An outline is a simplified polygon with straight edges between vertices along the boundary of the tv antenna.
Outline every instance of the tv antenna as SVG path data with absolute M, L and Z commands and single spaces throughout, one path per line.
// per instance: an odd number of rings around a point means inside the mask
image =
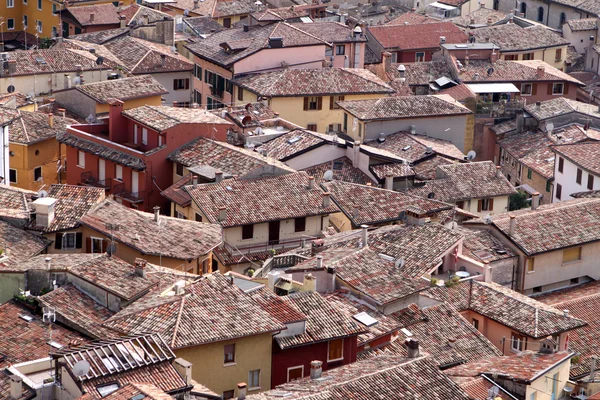
M 107 246 L 106 253 L 110 256 L 112 256 L 116 251 L 116 246 L 114 242 L 114 232 L 118 232 L 120 229 L 120 225 L 118 224 L 106 223 L 105 225 L 106 229 L 110 231 L 111 233 L 111 239 L 110 237 L 111 243 Z
M 45 307 L 43 310 L 43 322 L 55 322 L 56 320 L 56 312 L 54 308 L 49 307 Z

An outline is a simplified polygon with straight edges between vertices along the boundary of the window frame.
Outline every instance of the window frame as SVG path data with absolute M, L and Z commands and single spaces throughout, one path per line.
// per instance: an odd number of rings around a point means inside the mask
M 203 222 L 203 217 L 199 213 L 195 213 L 195 221 L 198 222 Z
M 517 352 L 522 352 L 526 350 L 527 339 L 525 336 L 511 330 L 510 348 L 512 351 Z M 517 346 L 515 346 L 515 341 L 517 344 Z
M 306 111 L 318 111 L 319 109 L 319 96 L 307 96 L 307 104 Z
M 306 232 L 306 217 L 299 217 L 294 219 L 294 232 L 297 233 L 302 232 Z M 304 229 L 299 229 L 302 228 Z
M 242 225 L 241 240 L 252 240 L 254 237 L 254 224 L 245 224 L 247 225 Z
M 78 157 L 77 166 L 81 168 L 85 169 L 85 152 L 80 150 L 78 150 Z
M 560 265 L 567 265 L 580 262 L 582 261 L 582 246 L 576 246 L 578 247 L 574 247 L 568 248 L 563 250 L 562 255 L 562 264 Z M 577 253 L 577 258 L 573 258 L 573 259 L 570 258 L 565 260 L 565 253 L 571 251 L 576 251 Z
M 104 239 L 100 237 L 95 237 L 91 236 L 90 239 L 90 249 L 91 253 L 95 253 L 99 254 L 103 253 L 103 245 Z M 95 252 L 94 249 L 94 242 L 96 241 L 100 241 L 100 250 L 99 252 Z
M 43 167 L 39 166 L 34 168 L 34 182 L 37 182 L 42 180 L 43 179 L 42 168 Z M 39 176 L 40 177 L 36 178 L 37 172 L 39 169 Z
M 561 200 L 562 194 L 562 185 L 558 183 L 556 185 L 555 198 L 559 200 Z
M 533 170 L 530 168 L 528 168 L 527 175 L 527 179 L 531 179 L 530 180 L 532 179 Z
M 287 378 L 286 382 L 290 382 L 290 371 L 293 370 L 300 369 L 301 371 L 301 377 L 298 379 L 302 379 L 304 376 L 304 365 L 295 365 L 297 366 L 288 367 L 287 370 Z
M 587 187 L 588 190 L 593 190 L 594 182 L 594 175 L 588 172 Z
M 238 86 L 237 89 L 237 100 L 239 101 L 243 101 L 244 96 L 244 89 L 242 87 Z
M 564 169 L 564 158 L 560 157 L 558 159 L 558 167 L 557 169 L 559 173 L 563 173 Z
M 119 164 L 115 164 L 115 180 L 122 182 L 123 180 L 123 166 Z M 120 174 L 119 173 L 120 170 Z M 118 176 L 120 175 L 120 177 Z
M 337 104 L 338 101 L 343 101 L 345 100 L 345 96 L 343 95 L 332 95 L 334 96 L 330 96 L 330 109 L 333 110 L 337 110 L 342 108 L 338 105 Z
M 175 163 L 175 174 L 178 176 L 183 177 L 184 173 L 184 165 L 180 163 Z
M 224 351 L 223 356 L 224 354 L 223 365 L 226 366 L 235 365 L 236 363 L 236 354 L 235 343 L 232 344 L 224 345 Z M 234 352 L 227 353 L 228 348 L 232 348 Z M 233 356 L 231 359 L 228 357 L 231 353 Z
M 560 82 L 556 82 L 552 84 L 552 95 L 563 95 L 564 93 L 564 83 Z M 560 92 L 558 92 L 554 89 L 557 87 L 559 87 L 561 88 Z
M 14 30 L 15 28 L 15 19 L 13 18 L 8 18 L 7 21 L 7 30 Z M 12 28 L 10 27 L 11 23 L 12 20 Z
M 307 130 L 311 131 L 315 131 L 316 133 L 318 125 L 316 124 L 307 124 Z
M 535 271 L 535 258 L 533 257 L 526 259 L 526 272 L 529 273 L 534 273 Z
M 336 55 L 345 55 L 345 45 L 336 45 L 336 50 L 335 48 Z M 340 51 L 341 48 L 341 53 Z
M 9 183 L 18 183 L 18 171 L 15 169 L 9 168 Z M 11 175 L 13 174 L 14 171 L 14 175 L 15 179 L 13 180 Z
M 36 20 L 36 30 L 38 33 L 42 33 L 43 31 L 43 24 L 41 20 Z
M 142 131 L 141 144 L 144 145 L 148 145 L 148 129 L 144 127 L 142 127 Z
M 43 0 L 37 0 L 37 9 L 41 11 L 42 11 L 43 7 Z
M 415 52 L 415 62 L 425 62 L 425 52 Z
M 14 0 L 6 0 L 6 7 L 9 8 L 14 8 Z
M 521 85 L 521 96 L 532 96 L 533 94 L 533 84 L 531 83 L 525 83 Z M 529 87 L 529 92 L 526 92 L 523 90 L 525 87 Z
M 475 318 L 472 318 L 472 324 L 475 329 L 479 331 L 480 322 L 479 319 Z
M 256 390 L 260 390 L 261 388 L 260 382 L 261 370 L 259 369 L 255 369 L 257 370 L 252 370 L 248 371 L 248 391 Z M 253 375 L 255 374 L 259 375 L 255 382 L 253 382 L 254 377 Z M 253 385 L 253 383 L 258 383 L 257 385 Z
M 62 245 L 61 249 L 64 250 L 73 250 L 77 249 L 77 232 L 64 232 L 62 238 Z M 69 241 L 68 238 L 72 236 L 73 238 L 73 246 L 71 247 L 67 246 Z
M 580 185 L 582 184 L 582 180 L 583 170 L 581 168 L 577 168 L 576 175 L 576 183 Z
M 327 363 L 340 361 L 344 360 L 344 339 L 342 338 L 338 338 L 340 339 L 336 339 L 330 340 L 328 342 L 327 359 Z M 340 357 L 331 359 L 330 357 L 331 355 L 331 344 L 334 342 L 341 342 L 341 352 Z
M 28 16 L 24 14 L 23 17 L 22 24 L 23 22 L 24 27 L 28 27 Z

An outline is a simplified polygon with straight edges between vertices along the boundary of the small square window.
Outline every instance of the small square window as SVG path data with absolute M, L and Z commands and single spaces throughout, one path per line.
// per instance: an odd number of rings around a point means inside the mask
M 252 224 L 248 224 L 250 225 L 243 225 L 242 228 L 242 240 L 252 239 L 253 237 L 253 231 L 254 225 Z
M 532 84 L 522 84 L 521 87 L 521 95 L 526 96 L 532 95 Z
M 562 83 L 553 83 L 552 90 L 552 94 L 555 95 L 561 95 L 563 94 L 564 84 Z
M 14 30 L 15 26 L 15 20 L 13 18 L 9 18 L 8 20 L 7 18 L 7 29 L 10 30 Z
M 300 218 L 295 218 L 295 232 L 304 232 L 306 229 L 306 217 L 298 217 Z
M 14 0 L 7 0 L 6 3 L 7 4 L 7 8 L 13 8 L 14 6 Z
M 63 235 L 62 242 L 62 249 L 75 249 L 76 247 L 76 233 L 66 233 Z
M 195 216 L 195 221 L 200 222 L 204 221 L 203 220 L 202 216 L 200 214 L 196 213 Z
M 425 60 L 425 53 L 423 52 L 416 52 L 415 57 L 415 62 L 424 62 Z
M 511 332 L 511 349 L 515 351 L 523 351 L 525 347 L 525 337 L 517 333 L 513 332 Z
M 301 366 L 297 366 L 288 368 L 288 373 L 287 382 L 290 382 L 299 379 L 303 378 L 304 374 L 304 366 L 300 365 Z
M 344 343 L 343 339 L 335 339 L 337 340 L 332 340 L 328 342 L 328 362 L 343 360 L 343 344 Z
M 561 263 L 565 264 L 574 262 L 582 260 L 581 259 L 582 251 L 582 247 L 574 247 L 576 248 L 572 248 L 563 250 L 563 262 Z
M 184 172 L 184 168 L 183 164 L 177 163 L 176 164 L 176 174 L 179 176 L 183 176 Z
M 543 287 L 541 286 L 537 286 L 532 289 L 534 294 L 537 294 L 542 293 L 543 289 Z
M 345 45 L 336 45 L 336 55 L 345 55 Z
M 97 390 L 99 394 L 103 397 L 105 397 L 114 392 L 118 390 L 120 387 L 118 383 L 112 383 L 110 384 L 100 385 L 96 387 Z
M 235 344 L 231 344 L 229 345 L 225 345 L 224 348 L 224 364 L 236 363 L 235 362 Z
M 222 397 L 224 400 L 231 399 L 235 398 L 234 397 L 234 390 L 226 390 L 228 391 L 224 391 Z
M 573 285 L 579 284 L 579 278 L 573 278 L 570 280 L 570 284 Z
M 315 124 L 308 124 L 307 126 L 307 130 L 314 131 L 318 130 L 317 129 L 317 125 Z
M 17 170 L 13 169 L 10 169 L 9 172 L 9 179 L 10 183 L 17 183 Z

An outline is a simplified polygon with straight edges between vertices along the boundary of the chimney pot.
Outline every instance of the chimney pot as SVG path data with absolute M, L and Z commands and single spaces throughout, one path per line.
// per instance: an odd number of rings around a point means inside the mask
M 173 107 L 178 107 L 178 102 L 177 101 L 173 101 Z
M 22 394 L 22 378 L 16 375 L 10 375 L 10 397 L 13 399 L 21 399 L 23 395 Z
M 500 178 L 502 177 L 501 166 L 496 166 L 496 178 Z
M 545 67 L 543 66 L 538 66 L 537 69 L 537 75 L 539 78 L 543 78 L 545 74 Z
M 314 185 L 314 180 L 316 179 L 312 176 L 309 176 L 308 179 L 309 180 L 308 183 L 308 189 L 313 189 Z
M 323 256 L 320 256 L 320 255 L 316 257 L 317 263 L 317 268 L 321 269 L 322 267 L 323 269 Z
M 222 182 L 223 178 L 223 172 L 219 170 L 216 170 L 215 173 L 215 182 L 218 183 Z
M 324 192 L 322 195 L 322 206 L 323 208 L 327 208 L 330 206 L 331 194 L 330 192 Z
M 415 358 L 419 357 L 419 341 L 416 339 L 412 338 L 408 338 L 405 340 L 405 344 L 407 348 L 407 354 L 408 358 Z
M 219 221 L 224 221 L 227 217 L 227 211 L 225 206 L 221 206 L 220 208 L 219 206 L 219 218 L 218 216 Z
M 156 206 L 153 208 L 154 214 L 154 221 L 157 222 L 159 221 L 160 206 Z
M 193 188 L 196 188 L 198 183 L 198 177 L 194 175 L 192 177 L 192 182 Z
M 516 217 L 513 215 L 510 216 L 509 229 L 509 235 L 510 237 L 514 236 L 516 227 Z
M 540 193 L 538 192 L 536 192 L 532 194 L 532 201 L 531 208 L 532 210 L 536 210 L 539 206 L 539 200 L 540 202 L 539 196 L 540 198 Z
M 362 247 L 364 247 L 368 246 L 368 225 L 361 225 L 361 232 L 362 238 L 361 236 L 362 242 Z
M 536 103 L 536 111 L 540 111 L 541 109 L 541 102 L 539 101 L 537 102 Z
M 54 123 L 54 114 L 50 113 L 49 115 L 48 113 L 48 125 L 52 130 Z
M 394 178 L 392 174 L 386 174 L 385 179 L 385 189 L 389 190 L 393 190 Z
M 456 343 L 456 338 L 448 338 L 448 343 L 449 347 L 454 348 Z
M 565 318 L 569 317 L 569 311 L 568 309 L 564 309 L 563 312 Z
M 310 375 L 311 379 L 318 379 L 322 377 L 322 367 L 323 361 L 313 360 L 310 364 Z
M 146 278 L 145 277 L 147 276 L 146 271 L 146 269 L 147 261 L 141 258 L 136 258 L 134 262 L 135 272 L 138 276 Z
M 237 387 L 238 389 L 238 400 L 246 400 L 247 384 L 243 382 L 242 383 L 238 383 Z
M 359 206 L 358 204 L 354 204 L 353 207 L 353 213 L 352 211 L 353 218 L 357 218 L 359 214 Z

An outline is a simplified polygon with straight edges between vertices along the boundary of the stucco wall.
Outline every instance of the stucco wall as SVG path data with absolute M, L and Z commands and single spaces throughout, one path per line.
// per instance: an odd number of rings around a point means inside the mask
M 0 305 L 12 299 L 14 295 L 20 294 L 20 290 L 25 290 L 25 277 L 24 273 L 2 273 L 0 276 Z
M 569 194 L 590 190 L 587 186 L 589 173 L 587 170 L 583 169 L 560 155 L 556 154 L 555 156 L 554 183 L 555 189 L 559 183 L 562 187 L 561 199 L 556 198 L 556 188 L 554 191 L 553 198 L 553 202 L 557 202 L 574 199 Z M 600 176 L 591 174 L 594 178 L 592 190 L 596 190 L 600 189 Z M 576 183 L 577 171 L 578 168 L 582 169 L 582 177 L 581 184 Z M 559 158 L 564 158 L 564 167 L 562 173 L 558 171 L 559 163 Z

